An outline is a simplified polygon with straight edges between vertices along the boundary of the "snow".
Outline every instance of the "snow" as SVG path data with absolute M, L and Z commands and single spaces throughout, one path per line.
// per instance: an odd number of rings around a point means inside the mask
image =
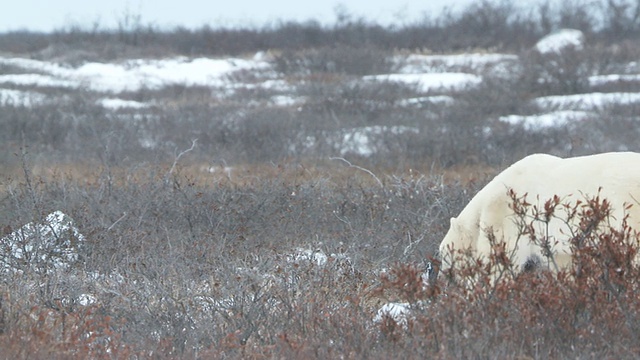
M 296 248 L 293 253 L 286 256 L 288 262 L 296 264 L 300 264 L 302 262 L 308 262 L 313 263 L 318 266 L 324 266 L 327 262 L 328 257 L 325 253 L 318 249 L 314 250 L 301 248 Z
M 541 114 L 524 116 L 520 115 L 512 115 L 500 117 L 499 120 L 513 125 L 522 125 L 526 130 L 533 131 L 537 131 L 549 128 L 561 127 L 572 123 L 593 117 L 593 113 L 582 111 L 564 110 Z
M 304 104 L 306 100 L 306 98 L 302 97 L 296 97 L 285 95 L 275 95 L 277 96 L 272 96 L 270 100 L 272 104 L 279 107 L 283 107 L 296 106 Z
M 542 54 L 558 53 L 567 48 L 572 47 L 578 50 L 582 49 L 584 42 L 584 35 L 580 30 L 570 29 L 561 29 L 544 37 L 535 44 L 535 49 Z
M 406 302 L 393 302 L 387 303 L 380 307 L 372 320 L 374 324 L 381 324 L 385 319 L 389 319 L 393 321 L 404 329 L 408 329 L 408 321 L 414 318 L 413 313 L 415 310 L 424 311 L 428 309 L 429 303 L 428 301 L 417 301 L 412 303 Z
M 429 73 L 446 72 L 463 69 L 477 72 L 481 72 L 484 68 L 506 62 L 513 62 L 518 60 L 518 56 L 510 54 L 490 53 L 464 53 L 466 54 L 443 55 L 431 55 L 413 54 L 406 56 L 398 56 L 393 61 L 400 66 L 399 73 Z
M 137 109 L 141 109 L 150 107 L 150 104 L 130 100 L 126 100 L 115 98 L 104 98 L 99 100 L 98 99 L 98 104 L 109 110 L 117 110 L 125 108 Z
M 378 324 L 382 323 L 385 318 L 388 318 L 394 321 L 397 325 L 401 326 L 406 329 L 408 324 L 407 323 L 408 319 L 411 314 L 411 304 L 409 303 L 392 302 L 383 305 L 377 312 L 373 319 L 374 323 Z
M 420 92 L 426 92 L 440 90 L 447 90 L 458 91 L 475 86 L 482 82 L 482 77 L 477 75 L 465 73 L 459 73 L 446 72 L 442 73 L 420 73 L 406 74 L 402 73 L 375 75 L 366 76 L 362 79 L 372 81 L 380 81 L 402 83 L 416 86 Z
M 19 229 L 0 239 L 0 255 L 5 271 L 20 271 L 25 264 L 39 271 L 42 267 L 60 269 L 65 269 L 78 260 L 78 248 L 84 241 L 84 237 L 74 225 L 74 220 L 59 210 L 51 213 L 40 223 L 30 222 Z
M 21 58 L 4 58 L 0 57 L 0 65 L 5 65 L 22 69 L 34 71 L 36 74 L 45 73 L 51 74 L 51 76 L 58 77 L 64 77 L 72 74 L 72 68 L 62 66 L 58 64 L 38 60 Z
M 370 126 L 350 129 L 345 129 L 342 135 L 342 139 L 338 142 L 340 147 L 339 151 L 341 155 L 352 154 L 356 154 L 362 156 L 370 156 L 378 152 L 380 147 L 377 143 L 382 136 L 386 134 L 396 135 L 408 133 L 419 133 L 419 129 L 414 127 L 402 126 L 383 126 L 378 125 L 374 126 Z
M 302 153 L 317 146 L 324 147 L 329 147 L 338 152 L 341 156 L 350 155 L 356 155 L 369 157 L 389 150 L 389 140 L 401 138 L 408 134 L 417 134 L 421 131 L 416 127 L 397 125 L 392 126 L 378 125 L 359 127 L 334 131 L 324 131 L 316 135 L 301 134 L 289 147 L 290 153 Z
M 308 97 L 296 95 L 296 86 L 306 85 L 311 80 L 286 78 L 284 74 L 278 74 L 269 62 L 272 57 L 269 53 L 258 53 L 250 58 L 196 58 L 178 57 L 162 59 L 135 59 L 111 63 L 88 62 L 78 66 L 24 58 L 0 58 L 0 64 L 11 68 L 12 74 L 0 74 L 0 86 L 6 84 L 6 89 L 0 88 L 0 106 L 36 106 L 56 100 L 37 91 L 38 88 L 57 88 L 86 90 L 99 93 L 96 104 L 110 111 L 133 110 L 131 116 L 143 116 L 148 109 L 163 105 L 120 98 L 117 94 L 124 91 L 137 91 L 145 88 L 158 89 L 168 86 L 201 86 L 211 88 L 211 97 L 221 100 L 233 95 L 243 96 L 243 90 L 255 90 L 271 92 L 265 101 L 248 101 L 246 106 L 300 107 L 308 101 Z M 518 55 L 497 53 L 465 53 L 461 54 L 402 54 L 391 57 L 397 71 L 393 73 L 366 76 L 361 79 L 367 82 L 392 82 L 414 86 L 424 97 L 417 94 L 397 101 L 396 106 L 423 108 L 431 106 L 455 106 L 457 93 L 475 87 L 483 81 L 483 76 L 512 76 L 519 62 Z M 589 117 L 609 106 L 640 103 L 640 93 L 626 92 L 600 93 L 589 93 L 541 97 L 533 100 L 533 104 L 540 108 L 540 113 L 533 115 L 510 115 L 499 118 L 503 123 L 524 125 L 525 129 L 535 131 L 550 127 L 565 126 Z M 327 145 L 342 156 L 348 155 L 373 156 L 389 147 L 384 140 L 391 136 L 402 136 L 418 132 L 418 128 L 395 125 L 375 125 L 366 127 L 326 131 L 321 134 L 301 134 L 296 145 L 291 147 L 292 152 L 308 150 L 320 143 Z M 584 36 L 579 30 L 563 29 L 540 39 L 535 48 L 542 53 L 556 53 L 569 46 L 580 48 L 584 45 Z M 587 79 L 592 87 L 623 82 L 640 82 L 640 74 L 636 73 L 637 64 L 632 62 L 621 67 L 621 74 L 592 75 Z M 144 147 L 153 148 L 157 141 L 147 136 L 139 140 Z M 243 80 L 243 73 L 250 74 Z
M 543 109 L 566 110 L 589 111 L 594 111 L 601 110 L 609 106 L 618 105 L 628 105 L 640 102 L 640 93 L 623 92 L 603 93 L 591 93 L 553 96 L 541 97 L 534 100 L 535 104 Z
M 81 87 L 85 87 L 93 91 L 115 93 L 126 91 L 135 91 L 145 88 L 158 89 L 168 85 L 201 86 L 224 86 L 227 82 L 226 77 L 239 70 L 259 70 L 268 68 L 269 64 L 263 61 L 248 60 L 235 58 L 221 59 L 200 58 L 190 59 L 183 57 L 169 59 L 155 60 L 148 60 L 138 59 L 125 61 L 121 63 L 87 63 L 77 68 L 73 68 L 38 60 L 15 58 L 0 58 L 0 65 L 9 65 L 37 73 L 3 75 L 0 82 L 9 82 L 22 85 Z
M 583 94 L 561 95 L 540 97 L 533 100 L 534 105 L 538 106 L 544 112 L 540 114 L 530 115 L 511 115 L 499 117 L 499 120 L 506 123 L 522 125 L 526 130 L 537 131 L 547 128 L 566 126 L 587 119 L 594 118 L 598 111 L 606 110 L 607 107 L 618 105 L 629 105 L 640 103 L 640 93 L 626 92 L 619 92 L 605 93 L 596 92 Z
M 256 83 L 229 83 L 224 86 L 229 90 L 240 89 L 257 89 L 270 90 L 282 92 L 293 91 L 294 89 L 287 81 L 280 79 L 269 79 Z
M 90 63 L 82 66 L 76 70 L 76 76 L 82 81 L 86 82 L 92 90 L 106 92 L 136 91 L 144 87 L 154 89 L 158 89 L 168 85 L 201 86 L 221 86 L 225 84 L 225 77 L 238 70 L 257 69 L 268 67 L 266 63 L 240 59 L 216 59 L 198 58 L 191 60 L 184 58 L 161 60 L 131 60 L 121 64 L 110 64 Z
M 87 306 L 95 304 L 98 300 L 96 296 L 91 294 L 81 294 L 76 300 L 77 303 L 82 306 Z
M 621 82 L 640 82 L 640 74 L 610 74 L 608 75 L 598 75 L 590 76 L 588 80 L 590 86 L 598 86 Z
M 34 105 L 43 103 L 45 100 L 45 96 L 41 94 L 33 92 L 7 89 L 0 89 L 0 106 L 24 106 L 29 107 Z
M 7 75 L 0 75 L 0 84 L 10 84 L 24 86 L 51 87 L 59 87 L 68 88 L 77 86 L 76 82 L 68 80 L 58 79 L 51 75 L 33 74 L 11 74 Z
M 440 95 L 434 96 L 417 97 L 413 98 L 403 99 L 397 103 L 401 106 L 410 106 L 421 107 L 424 105 L 451 105 L 456 101 L 452 96 Z

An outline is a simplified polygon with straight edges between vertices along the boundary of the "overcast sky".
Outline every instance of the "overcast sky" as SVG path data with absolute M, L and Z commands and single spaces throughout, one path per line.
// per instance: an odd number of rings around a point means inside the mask
M 47 31 L 71 25 L 90 26 L 97 22 L 103 27 L 114 27 L 127 13 L 140 16 L 143 24 L 152 24 L 162 27 L 171 27 L 179 25 L 189 27 L 198 27 L 204 24 L 229 26 L 242 24 L 259 25 L 280 20 L 301 20 L 315 19 L 325 23 L 335 20 L 336 8 L 340 3 L 348 13 L 384 24 L 397 23 L 423 18 L 425 13 L 437 13 L 446 5 L 461 8 L 471 4 L 474 0 L 335 0 L 318 0 L 312 1 L 294 0 L 113 0 L 5 0 L 0 13 L 0 32 L 24 29 L 40 31 Z

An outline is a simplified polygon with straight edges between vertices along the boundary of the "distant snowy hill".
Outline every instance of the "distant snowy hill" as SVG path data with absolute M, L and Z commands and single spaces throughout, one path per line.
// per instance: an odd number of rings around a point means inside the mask
M 292 78 L 278 72 L 266 54 L 258 53 L 252 58 L 198 58 L 134 59 L 111 63 L 88 62 L 75 66 L 68 64 L 22 58 L 0 58 L 0 65 L 12 71 L 0 73 L 0 106 L 22 106 L 31 107 L 65 101 L 63 97 L 56 97 L 55 88 L 70 91 L 89 91 L 97 96 L 96 104 L 113 113 L 125 111 L 143 115 L 155 110 L 162 111 L 164 104 L 152 101 L 138 101 L 118 97 L 125 92 L 134 92 L 143 89 L 159 90 L 171 86 L 198 86 L 212 89 L 212 97 L 223 99 L 240 91 L 260 89 L 269 96 L 264 100 L 246 100 L 246 106 L 299 108 L 312 101 L 312 97 L 299 95 L 299 87 L 308 86 L 308 80 Z M 389 60 L 396 72 L 369 75 L 349 80 L 353 85 L 365 87 L 373 84 L 394 83 L 412 88 L 415 94 L 396 102 L 395 106 L 424 108 L 457 106 L 459 96 L 482 85 L 487 77 L 506 79 L 519 76 L 523 62 L 517 55 L 496 53 L 464 53 L 460 54 L 412 54 L 394 55 Z M 640 103 L 640 92 L 594 92 L 534 98 L 530 103 L 539 113 L 527 114 L 505 114 L 495 119 L 510 125 L 521 125 L 529 131 L 539 131 L 546 128 L 564 126 L 597 116 L 596 112 L 612 106 Z M 391 124 L 376 124 L 372 126 L 350 127 L 339 130 L 313 134 L 300 134 L 295 144 L 291 144 L 291 151 L 306 151 L 320 145 L 333 149 L 340 155 L 354 154 L 368 157 L 384 150 L 388 137 L 400 138 L 417 134 L 421 129 Z M 541 38 L 533 49 L 539 53 L 561 55 L 567 47 L 579 52 L 585 45 L 585 37 L 579 30 L 563 29 Z M 636 65 L 619 64 L 622 73 L 588 73 L 583 82 L 591 87 L 640 81 L 640 75 L 632 72 Z M 146 148 L 153 148 L 157 142 L 141 138 Z

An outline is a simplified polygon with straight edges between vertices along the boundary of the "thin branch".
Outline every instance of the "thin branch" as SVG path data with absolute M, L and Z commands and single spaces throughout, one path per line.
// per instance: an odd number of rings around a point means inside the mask
M 171 168 L 164 177 L 167 177 L 173 173 L 178 162 L 181 157 L 191 151 L 194 150 L 198 139 L 194 139 L 193 141 L 192 139 L 192 143 L 191 147 L 179 153 L 174 160 L 174 161 Z
M 127 212 L 124 212 L 122 216 L 118 219 L 110 226 L 108 227 L 106 231 L 110 231 L 122 220 L 127 216 Z
M 380 186 L 382 188 L 384 188 L 384 186 L 380 179 L 372 172 L 371 171 L 367 169 L 353 164 L 347 160 L 341 157 L 331 157 L 328 159 L 333 160 L 340 160 L 344 162 L 351 168 L 355 168 L 364 172 L 365 172 L 373 177 L 377 182 Z

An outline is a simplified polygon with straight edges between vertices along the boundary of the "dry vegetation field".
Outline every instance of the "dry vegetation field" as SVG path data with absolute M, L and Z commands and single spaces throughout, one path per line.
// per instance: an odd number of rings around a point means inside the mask
M 424 270 L 448 228 L 449 220 L 502 168 L 529 153 L 543 152 L 564 156 L 619 150 L 639 151 L 638 102 L 603 102 L 588 108 L 544 108 L 558 96 L 633 93 L 639 90 L 638 70 L 640 22 L 632 15 L 637 3 L 613 1 L 603 8 L 542 6 L 525 15 L 508 2 L 477 4 L 461 13 L 398 28 L 385 28 L 351 17 L 332 27 L 292 23 L 258 29 L 211 29 L 162 31 L 142 24 L 114 30 L 67 28 L 47 35 L 20 31 L 0 36 L 0 137 L 0 358 L 22 359 L 113 358 L 323 358 L 503 358 L 507 359 L 636 358 L 640 352 L 640 302 L 636 296 L 640 271 L 632 262 L 632 229 L 589 234 L 577 255 L 576 269 L 556 275 L 543 272 L 510 276 L 495 285 L 488 280 L 491 267 L 509 267 L 497 256 L 492 264 L 469 264 L 462 274 L 475 282 L 472 288 L 443 283 L 424 286 Z M 85 64 L 184 57 L 254 59 L 259 51 L 268 65 L 260 70 L 241 70 L 228 75 L 221 86 L 175 84 L 161 87 L 143 86 L 114 93 L 58 82 L 36 83 L 51 71 L 65 74 Z M 429 69 L 478 76 L 481 82 L 458 89 L 426 89 L 415 84 L 370 81 L 365 77 L 398 72 L 429 55 L 469 54 L 498 55 L 499 62 L 451 64 L 448 56 L 429 64 Z M 10 243 L 16 233 L 26 234 L 57 210 L 67 215 L 81 236 L 72 235 L 74 262 L 57 267 L 48 262 L 61 252 L 46 245 L 47 225 L 16 247 Z M 553 30 L 567 27 L 581 30 L 586 36 L 584 48 L 543 55 L 531 51 L 538 40 Z M 581 120 L 544 127 L 504 121 L 505 117 L 570 112 Z M 595 224 L 606 220 L 606 213 L 597 201 L 590 205 L 598 216 L 584 219 Z M 128 107 L 109 108 L 104 100 L 130 101 Z M 383 317 L 378 311 L 386 304 L 395 304 L 395 312 Z M 24 64 L 42 66 L 28 74 Z M 618 76 L 617 81 L 599 81 L 610 75 Z

